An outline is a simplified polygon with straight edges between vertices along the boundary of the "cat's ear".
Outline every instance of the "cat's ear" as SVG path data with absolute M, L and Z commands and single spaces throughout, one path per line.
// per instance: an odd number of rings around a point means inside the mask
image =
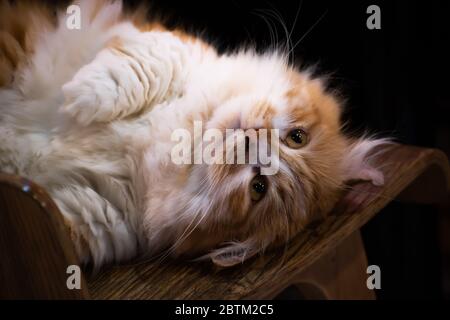
M 249 258 L 257 254 L 257 250 L 251 244 L 244 242 L 241 243 L 237 242 L 233 242 L 223 247 L 215 250 L 195 260 L 204 260 L 209 259 L 215 264 L 221 267 L 230 267 L 242 263 Z
M 392 145 L 392 141 L 388 139 L 381 139 L 362 138 L 354 140 L 349 140 L 343 161 L 344 171 L 344 179 L 346 182 L 359 181 L 369 181 L 376 186 L 380 186 L 384 184 L 384 175 L 375 162 L 376 158 L 386 151 L 388 146 Z

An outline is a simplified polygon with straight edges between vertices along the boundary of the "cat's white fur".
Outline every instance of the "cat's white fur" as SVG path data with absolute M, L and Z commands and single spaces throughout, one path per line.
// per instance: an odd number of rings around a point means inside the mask
M 142 32 L 129 22 L 117 22 L 122 10 L 120 1 L 105 5 L 93 20 L 89 19 L 94 8 L 93 1 L 81 1 L 82 30 L 70 30 L 66 28 L 65 15 L 60 15 L 57 30 L 42 31 L 30 64 L 16 78 L 13 87 L 0 89 L 0 167 L 2 171 L 24 175 L 46 187 L 71 227 L 77 249 L 83 260 L 92 259 L 97 266 L 106 262 L 126 259 L 133 256 L 142 248 L 147 252 L 157 251 L 169 243 L 174 243 L 189 223 L 199 224 L 203 214 L 210 210 L 213 189 L 201 189 L 196 181 L 204 178 L 203 167 L 196 168 L 189 178 L 193 181 L 184 188 L 173 188 L 184 170 L 170 161 L 170 153 L 175 142 L 171 140 L 171 133 L 177 128 L 190 128 L 193 119 L 204 120 L 214 105 L 214 118 L 208 119 L 208 125 L 220 127 L 223 117 L 241 119 L 242 106 L 263 97 L 270 97 L 270 102 L 281 115 L 287 104 L 285 93 L 290 85 L 285 57 L 276 54 L 258 55 L 247 52 L 219 56 L 215 51 L 203 48 L 199 42 L 184 42 L 169 32 L 158 31 Z M 263 119 L 254 118 L 251 123 L 235 123 L 238 128 L 259 127 Z M 253 172 L 249 167 L 235 183 L 247 183 Z M 289 119 L 275 117 L 274 127 L 286 128 Z M 357 156 L 363 157 L 372 146 L 361 144 Z M 105 45 L 116 40 L 126 50 L 118 50 Z M 368 170 L 365 174 L 374 179 L 373 172 Z M 383 177 L 375 177 L 380 184 Z M 218 218 L 226 213 L 217 212 Z

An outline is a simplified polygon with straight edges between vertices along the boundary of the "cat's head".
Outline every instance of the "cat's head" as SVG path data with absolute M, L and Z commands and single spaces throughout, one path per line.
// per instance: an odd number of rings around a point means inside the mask
M 336 96 L 325 89 L 323 81 L 289 66 L 279 56 L 265 57 L 243 55 L 230 57 L 223 75 L 219 74 L 203 86 L 204 98 L 211 106 L 203 124 L 201 139 L 193 139 L 192 147 L 202 145 L 202 155 L 223 155 L 223 164 L 207 162 L 206 158 L 198 158 L 200 163 L 184 166 L 182 177 L 163 187 L 172 192 L 162 192 L 153 203 L 153 208 L 159 211 L 160 217 L 172 217 L 159 220 L 159 229 L 155 230 L 155 219 L 149 220 L 146 225 L 151 225 L 152 238 L 170 242 L 170 252 L 175 255 L 201 255 L 222 266 L 228 266 L 239 263 L 271 246 L 284 244 L 313 220 L 322 217 L 330 211 L 337 200 L 346 180 L 365 177 L 360 172 L 369 172 L 368 177 L 378 183 L 383 183 L 378 171 L 372 171 L 364 159 L 368 152 L 383 141 L 363 140 L 351 140 L 342 133 L 341 114 L 342 104 Z M 255 151 L 250 146 L 259 141 L 262 130 L 266 129 L 267 145 L 276 140 L 267 151 L 270 162 L 262 164 L 258 154 L 256 163 L 250 163 L 249 153 Z M 257 133 L 256 140 L 238 138 L 231 144 L 227 144 L 232 134 L 249 131 Z M 246 151 L 245 164 L 236 163 L 239 146 Z M 211 129 L 217 129 L 212 133 L 206 134 Z M 276 136 L 271 129 L 276 129 Z

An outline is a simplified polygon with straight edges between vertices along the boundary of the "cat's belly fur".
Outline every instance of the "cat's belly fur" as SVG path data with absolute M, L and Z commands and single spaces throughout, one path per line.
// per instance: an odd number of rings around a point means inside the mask
M 139 231 L 139 195 L 136 189 L 138 182 L 133 180 L 136 175 L 138 158 L 136 154 L 131 154 L 126 147 L 131 145 L 127 135 L 121 135 L 115 128 L 121 125 L 95 124 L 90 128 L 70 128 L 50 130 L 27 130 L 15 127 L 13 122 L 6 122 L 8 116 L 0 119 L 0 171 L 24 176 L 43 186 L 49 193 L 58 206 L 71 230 L 75 245 L 82 259 L 105 262 L 114 259 L 125 259 L 136 254 L 138 243 L 142 241 Z M 143 127 L 141 124 L 128 123 L 127 126 Z M 106 256 L 89 257 L 92 252 Z

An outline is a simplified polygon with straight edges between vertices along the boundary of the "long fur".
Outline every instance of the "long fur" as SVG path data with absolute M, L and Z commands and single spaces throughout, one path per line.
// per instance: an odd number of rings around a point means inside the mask
M 66 29 L 64 9 L 53 16 L 48 8 L 15 6 L 3 1 L 0 12 L 8 12 L 1 17 L 0 54 L 0 170 L 25 176 L 43 185 L 56 201 L 70 230 L 80 258 L 98 266 L 110 262 L 126 260 L 140 253 L 153 255 L 162 252 L 166 255 L 204 255 L 222 266 L 233 265 L 269 247 L 285 243 L 313 219 L 320 218 L 331 210 L 347 180 L 366 179 L 382 185 L 382 174 L 367 161 L 367 154 L 386 141 L 363 138 L 356 141 L 341 133 L 341 102 L 325 90 L 322 81 L 290 65 L 286 55 L 273 51 L 260 55 L 249 49 L 229 54 L 218 54 L 214 47 L 179 30 L 166 30 L 161 24 L 147 22 L 130 13 L 123 14 L 121 1 L 78 1 L 82 15 L 82 30 Z M 195 120 L 203 121 L 208 128 L 278 128 L 281 134 L 278 174 L 267 177 L 269 189 L 263 199 L 255 203 L 250 197 L 249 186 L 255 171 L 248 165 L 176 165 L 169 158 L 175 142 L 171 140 L 172 131 L 182 128 L 192 132 Z M 309 143 L 302 149 L 293 149 L 284 143 L 289 129 L 304 127 L 309 136 Z M 19 26 L 12 27 L 12 17 L 18 18 Z

